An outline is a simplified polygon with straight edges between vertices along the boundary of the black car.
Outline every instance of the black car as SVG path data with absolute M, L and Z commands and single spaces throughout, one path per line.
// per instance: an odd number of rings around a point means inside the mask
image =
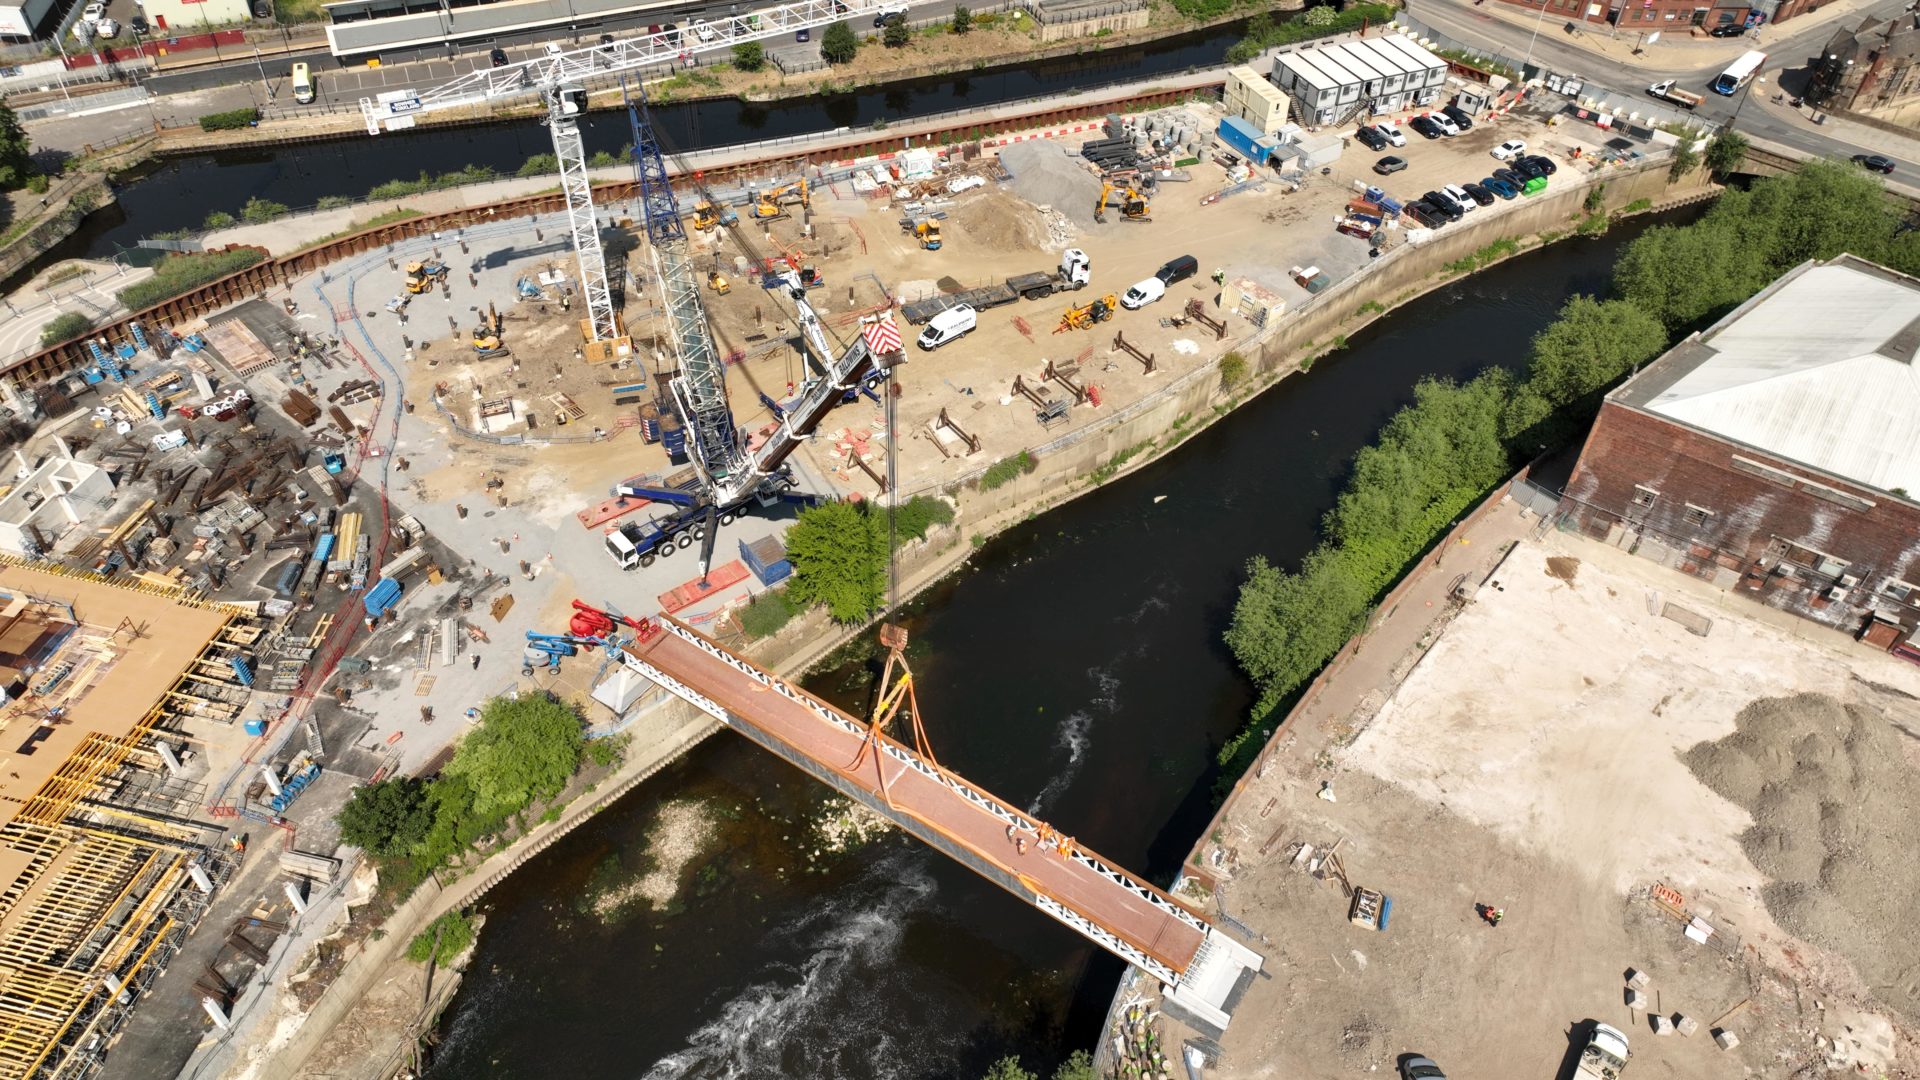
M 1494 171 L 1491 177 L 1504 181 L 1517 187 L 1523 186 L 1530 177 L 1510 168 L 1501 168 Z
M 146 34 L 149 30 L 149 23 L 144 14 L 136 13 L 129 17 L 129 26 L 134 34 Z
M 1461 109 L 1453 105 L 1449 105 L 1439 110 L 1453 121 L 1460 130 L 1464 132 L 1474 126 L 1471 116 Z
M 1368 125 L 1363 125 L 1356 130 L 1355 137 L 1369 149 L 1377 151 L 1384 149 L 1389 145 L 1388 141 L 1380 132 Z
M 1375 162 L 1373 169 L 1377 174 L 1388 175 L 1405 170 L 1409 164 L 1402 158 L 1390 155 L 1381 157 Z
M 1869 170 L 1891 175 L 1894 171 L 1895 163 L 1890 159 L 1881 155 L 1862 155 L 1853 155 L 1850 161 Z
M 506 66 L 510 61 L 507 54 L 502 48 L 496 47 L 491 49 L 489 55 L 491 66 L 496 67 Z
M 1557 166 L 1551 159 L 1538 155 L 1529 155 L 1526 160 L 1539 176 L 1551 176 L 1557 172 Z
M 1429 191 L 1420 196 L 1422 201 L 1450 222 L 1460 220 L 1464 215 L 1464 211 L 1449 197 L 1442 193 L 1434 191 Z
M 1408 126 L 1412 128 L 1417 133 L 1430 140 L 1441 138 L 1444 134 L 1444 130 L 1426 116 L 1422 115 L 1411 119 Z
M 1714 27 L 1709 31 L 1709 35 L 1714 38 L 1724 38 L 1742 36 L 1747 32 L 1747 27 L 1742 23 L 1736 22 Z
M 1402 215 L 1420 226 L 1431 229 L 1438 229 L 1444 226 L 1448 219 L 1424 201 L 1416 200 L 1405 205 L 1402 209 Z
M 1477 183 L 1462 184 L 1462 189 L 1481 206 L 1488 206 L 1495 202 L 1495 196 L 1488 189 Z

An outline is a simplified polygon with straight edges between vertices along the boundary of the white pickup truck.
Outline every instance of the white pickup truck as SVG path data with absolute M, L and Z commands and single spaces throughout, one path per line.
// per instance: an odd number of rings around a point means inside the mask
M 1617 1080 L 1623 1073 L 1630 1055 L 1627 1037 L 1619 1030 L 1603 1023 L 1595 1023 L 1588 1043 L 1581 1051 L 1576 1070 L 1576 1077 L 1597 1080 Z
M 1654 98 L 1665 100 L 1691 110 L 1704 101 L 1704 96 L 1679 88 L 1677 80 L 1669 79 L 1649 85 L 1646 92 Z

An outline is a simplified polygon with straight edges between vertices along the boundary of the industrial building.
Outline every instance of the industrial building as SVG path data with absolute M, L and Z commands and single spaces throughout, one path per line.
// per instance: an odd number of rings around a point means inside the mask
M 238 717 L 245 695 L 241 672 L 258 629 L 233 610 L 6 560 L 0 569 L 0 878 L 0 1078 L 85 1078 L 99 1066 L 131 1009 L 198 920 L 231 864 L 218 844 L 219 826 L 193 823 L 205 793 L 192 777 L 206 773 L 204 747 Z
M 1449 70 L 1446 62 L 1403 34 L 1389 34 L 1283 52 L 1275 57 L 1272 82 L 1293 99 L 1297 122 L 1313 127 L 1340 124 L 1357 115 L 1374 115 L 1430 104 L 1440 96 Z
M 1857 635 L 1881 647 L 1900 647 L 1920 622 L 1920 502 L 1920 403 L 1920 281 L 1850 256 L 1800 265 L 1705 331 L 1692 335 L 1607 396 L 1559 504 L 1564 520 L 1595 537 L 1768 604 Z

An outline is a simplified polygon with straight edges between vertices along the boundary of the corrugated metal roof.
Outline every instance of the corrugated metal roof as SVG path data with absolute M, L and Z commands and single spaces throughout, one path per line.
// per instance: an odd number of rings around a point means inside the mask
M 1389 72 L 1380 69 L 1381 63 L 1371 50 L 1355 48 L 1356 42 L 1344 46 L 1338 43 L 1321 46 L 1322 54 L 1335 56 L 1349 70 L 1361 76 L 1367 81 L 1379 81 L 1387 77 Z M 1390 71 L 1394 75 L 1400 74 L 1396 68 Z
M 1319 90 L 1336 90 L 1342 83 L 1309 59 L 1310 53 L 1304 52 L 1297 52 L 1276 56 L 1276 63 L 1288 69 L 1298 80 L 1303 81 Z
M 1875 488 L 1920 492 L 1920 369 L 1916 368 L 1914 325 L 1920 318 L 1920 282 L 1849 257 L 1822 264 L 1804 264 L 1701 336 L 1664 356 L 1619 391 L 1619 400 L 1689 425 Z
M 1434 68 L 1446 69 L 1446 61 L 1426 49 L 1411 37 L 1403 34 L 1390 34 L 1376 39 L 1366 39 L 1384 48 L 1392 48 L 1413 62 L 1420 70 L 1430 70 Z

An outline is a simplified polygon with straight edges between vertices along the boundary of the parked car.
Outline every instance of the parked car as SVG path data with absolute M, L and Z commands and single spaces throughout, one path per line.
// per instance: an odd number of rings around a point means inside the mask
M 1724 38 L 1741 36 L 1745 34 L 1748 28 L 1741 22 L 1734 22 L 1712 28 L 1709 32 L 1710 36 L 1716 38 Z
M 1493 171 L 1492 177 L 1510 185 L 1517 189 L 1523 187 L 1529 177 L 1512 168 L 1504 168 Z
M 1549 158 L 1539 155 L 1529 155 L 1521 159 L 1536 175 L 1545 176 L 1550 176 L 1557 172 L 1557 165 Z
M 1459 125 L 1455 123 L 1453 119 L 1443 112 L 1433 112 L 1426 114 L 1426 118 L 1437 127 L 1446 137 L 1453 137 L 1458 135 L 1461 129 Z
M 1526 142 L 1516 139 L 1512 139 L 1501 143 L 1490 151 L 1491 155 L 1502 162 L 1511 161 L 1523 155 L 1526 150 Z
M 149 23 L 144 13 L 135 13 L 129 19 L 129 28 L 137 35 L 143 35 L 149 33 Z
M 121 29 L 119 24 L 111 18 L 104 17 L 94 24 L 95 34 L 101 39 L 105 40 L 117 37 Z
M 1477 203 L 1482 206 L 1491 205 L 1495 200 L 1494 195 L 1483 185 L 1476 183 L 1468 183 L 1461 186 L 1465 192 L 1469 196 Z
M 1407 141 L 1403 132 L 1392 121 L 1379 121 L 1371 126 L 1377 131 L 1390 143 L 1396 147 L 1404 147 Z
M 107 4 L 102 0 L 92 0 L 84 8 L 80 20 L 93 25 L 106 17 Z
M 1421 200 L 1449 221 L 1459 221 L 1464 215 L 1464 210 L 1460 207 L 1446 194 L 1436 191 L 1428 191 L 1421 196 Z
M 1417 133 L 1430 140 L 1441 138 L 1446 132 L 1429 116 L 1423 115 L 1414 117 L 1409 122 L 1409 126 Z
M 1128 289 L 1121 299 L 1121 305 L 1128 310 L 1136 310 L 1162 298 L 1166 292 L 1166 284 L 1157 276 L 1144 279 Z
M 1169 260 L 1156 272 L 1155 276 L 1169 287 L 1197 275 L 1198 263 L 1196 258 L 1190 255 L 1182 255 Z
M 697 38 L 704 43 L 709 43 L 718 39 L 719 35 L 705 20 L 694 20 L 691 27 Z
M 1379 158 L 1373 166 L 1373 171 L 1381 175 L 1390 175 L 1406 169 L 1409 164 L 1402 158 L 1390 155 Z
M 1355 137 L 1369 149 L 1376 151 L 1383 150 L 1389 145 L 1389 141 L 1377 130 L 1370 126 L 1362 125 L 1355 131 Z
M 510 61 L 508 56 L 504 49 L 495 47 L 490 50 L 489 56 L 491 66 L 496 68 L 507 65 Z
M 799 43 L 805 43 L 811 41 L 810 29 L 804 27 L 796 31 L 794 40 Z
M 1863 154 L 1852 156 L 1851 161 L 1869 170 L 1891 175 L 1894 171 L 1895 164 L 1892 160 L 1882 155 L 1874 154 L 1870 155 Z
M 1451 199 L 1464 212 L 1470 212 L 1478 209 L 1480 204 L 1460 185 L 1444 185 L 1441 191 Z
M 1402 216 L 1427 229 L 1439 229 L 1446 224 L 1447 218 L 1422 200 L 1416 200 L 1405 205 L 1402 210 Z
M 882 6 L 875 16 L 872 25 L 876 28 L 882 28 L 890 21 L 896 18 L 904 19 L 909 12 L 906 4 Z
M 1429 1058 L 1419 1055 L 1410 1055 L 1400 1060 L 1399 1069 L 1401 1080 L 1446 1080 L 1445 1075 L 1438 1065 Z
M 1504 200 L 1511 200 L 1519 196 L 1519 188 L 1506 180 L 1496 177 L 1489 177 L 1481 182 L 1481 186 Z
M 544 54 L 550 57 L 559 56 L 565 51 L 563 46 L 559 43 L 551 41 L 543 43 Z
M 1441 110 L 1442 115 L 1449 119 L 1462 131 L 1470 129 L 1473 125 L 1472 116 L 1455 105 L 1448 105 Z

